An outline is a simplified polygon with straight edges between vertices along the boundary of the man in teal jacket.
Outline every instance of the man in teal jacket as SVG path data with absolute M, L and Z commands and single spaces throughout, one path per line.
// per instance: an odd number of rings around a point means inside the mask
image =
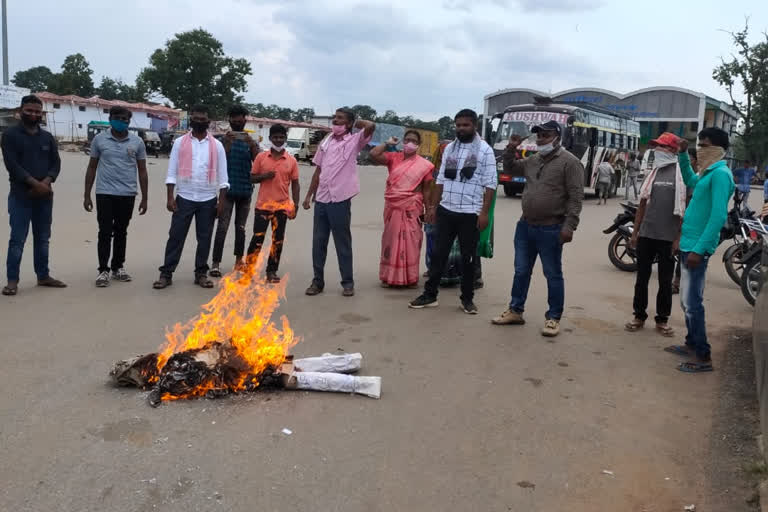
M 694 193 L 684 215 L 681 232 L 680 249 L 682 264 L 682 275 L 680 292 L 682 308 L 685 314 L 687 333 L 685 345 L 667 346 L 666 351 L 685 356 L 692 356 L 691 360 L 680 364 L 678 370 L 690 373 L 713 371 L 710 353 L 710 346 L 707 340 L 703 301 L 707 264 L 719 244 L 720 231 L 726 221 L 728 204 L 735 188 L 732 173 L 723 159 L 729 146 L 728 133 L 718 128 L 711 127 L 703 130 L 698 134 L 697 163 L 698 173 L 692 168 L 687 150 L 688 142 L 684 139 L 679 142 L 679 163 L 685 183 Z

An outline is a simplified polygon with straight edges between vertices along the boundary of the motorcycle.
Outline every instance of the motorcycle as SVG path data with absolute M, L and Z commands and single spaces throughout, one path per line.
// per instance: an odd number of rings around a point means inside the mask
M 743 269 L 740 282 L 741 290 L 744 297 L 753 307 L 761 290 L 762 284 L 762 267 L 767 256 L 765 249 L 768 245 L 768 229 L 760 220 L 742 219 L 740 223 L 749 230 L 752 238 L 756 240 L 742 258 Z
M 737 193 L 734 198 L 734 206 L 728 213 L 727 221 L 721 231 L 720 238 L 721 242 L 728 239 L 733 239 L 733 245 L 727 248 L 723 255 L 723 261 L 727 274 L 737 285 L 741 285 L 744 263 L 746 254 L 752 252 L 755 246 L 759 246 L 757 239 L 752 233 L 747 224 L 741 222 L 742 219 L 755 220 L 755 212 L 742 206 L 741 196 Z
M 622 271 L 633 272 L 637 270 L 636 252 L 631 246 L 631 240 L 634 220 L 637 212 L 638 205 L 631 202 L 622 202 L 620 205 L 624 211 L 618 214 L 611 225 L 602 232 L 608 234 L 616 232 L 609 242 L 608 249 L 608 256 L 612 264 Z

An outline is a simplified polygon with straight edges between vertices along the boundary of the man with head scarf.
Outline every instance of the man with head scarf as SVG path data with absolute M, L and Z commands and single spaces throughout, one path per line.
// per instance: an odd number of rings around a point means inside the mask
M 697 159 L 698 173 L 692 168 L 687 149 L 688 141 L 680 140 L 678 146 L 678 160 L 685 184 L 693 190 L 692 198 L 683 218 L 680 242 L 682 269 L 680 292 L 682 308 L 686 319 L 687 334 L 685 344 L 666 347 L 665 351 L 691 358 L 678 366 L 678 370 L 689 373 L 713 371 L 709 344 L 707 340 L 703 296 L 708 261 L 719 245 L 720 231 L 727 218 L 728 204 L 735 188 L 732 174 L 724 158 L 729 145 L 729 135 L 722 129 L 711 127 L 703 129 L 698 135 Z
M 635 218 L 631 246 L 636 250 L 638 267 L 633 300 L 634 318 L 624 326 L 628 332 L 635 332 L 642 329 L 648 317 L 646 310 L 648 306 L 648 286 L 654 262 L 658 260 L 658 274 L 659 286 L 656 302 L 656 330 L 663 335 L 669 337 L 674 336 L 674 331 L 668 324 L 672 303 L 672 288 L 675 264 L 674 255 L 679 244 L 680 224 L 686 205 L 686 190 L 678 163 L 677 152 L 679 138 L 671 133 L 664 133 L 656 139 L 650 141 L 649 145 L 654 153 L 653 166 L 640 191 L 640 202 Z

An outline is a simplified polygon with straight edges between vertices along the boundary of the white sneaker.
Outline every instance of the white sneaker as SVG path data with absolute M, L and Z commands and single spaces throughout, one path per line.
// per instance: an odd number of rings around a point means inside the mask
M 555 337 L 559 334 L 560 330 L 559 324 L 559 320 L 547 319 L 543 328 L 542 329 L 541 334 L 546 337 Z
M 112 279 L 122 282 L 128 282 L 132 281 L 132 277 L 126 272 L 124 268 L 121 268 L 117 270 L 112 272 Z
M 107 270 L 102 272 L 100 272 L 95 282 L 95 287 L 108 287 L 110 284 L 110 274 Z

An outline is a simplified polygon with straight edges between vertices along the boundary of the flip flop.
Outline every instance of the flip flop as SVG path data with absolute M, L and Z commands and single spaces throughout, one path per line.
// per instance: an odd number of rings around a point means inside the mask
M 694 353 L 684 345 L 671 345 L 664 348 L 663 350 L 669 353 L 682 356 L 689 356 Z
M 211 277 L 218 278 L 222 277 L 222 274 L 219 268 L 214 268 L 210 270 L 209 274 Z
M 46 279 L 38 281 L 37 285 L 42 287 L 61 288 L 66 288 L 67 286 L 66 284 L 59 280 L 50 277 Z
M 14 296 L 17 294 L 18 288 L 14 286 L 14 287 L 5 286 L 2 290 L 2 295 L 7 296 Z
M 631 332 L 636 332 L 644 328 L 644 321 L 638 320 L 640 319 L 635 318 L 630 322 L 626 323 L 624 327 L 626 331 Z
M 713 367 L 711 363 L 698 362 L 692 361 L 681 363 L 680 364 L 677 369 L 682 372 L 689 373 L 696 373 L 711 372 L 713 371 Z
M 667 337 L 674 337 L 675 335 L 674 329 L 667 324 L 657 324 L 656 327 L 656 331 L 660 333 L 662 336 Z

